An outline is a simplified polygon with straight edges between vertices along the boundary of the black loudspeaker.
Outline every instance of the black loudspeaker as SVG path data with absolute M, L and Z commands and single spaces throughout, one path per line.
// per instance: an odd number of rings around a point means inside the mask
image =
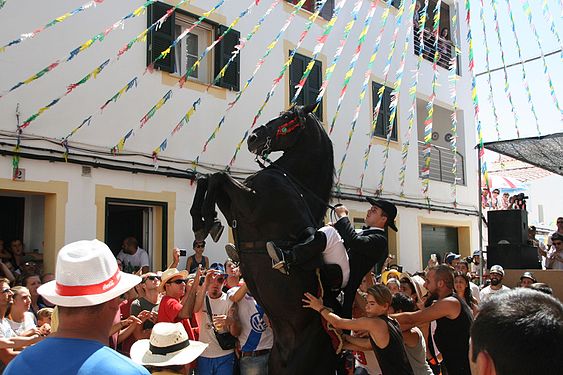
M 508 243 L 514 245 L 526 245 L 528 237 L 528 215 L 526 210 L 496 210 L 494 211 L 488 211 L 488 245 L 495 245 L 500 243 Z
M 497 264 L 502 266 L 507 269 L 539 269 L 541 268 L 538 257 L 537 248 L 527 245 L 499 244 L 501 245 L 491 245 L 487 246 L 487 263 L 489 267 Z

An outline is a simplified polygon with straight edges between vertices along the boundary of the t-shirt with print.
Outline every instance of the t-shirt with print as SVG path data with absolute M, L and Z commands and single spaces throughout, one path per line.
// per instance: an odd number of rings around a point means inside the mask
M 118 253 L 117 257 L 122 263 L 122 271 L 129 273 L 133 273 L 146 266 L 149 267 L 149 257 L 147 251 L 139 247 L 135 253 L 136 254 L 130 254 L 126 253 L 122 250 Z
M 213 329 L 212 322 L 209 321 L 206 304 L 204 300 L 202 310 L 196 313 L 196 317 L 199 328 L 199 341 L 209 344 L 208 346 L 201 356 L 207 358 L 215 358 L 227 355 L 233 353 L 234 349 L 227 350 L 223 350 L 220 346 L 217 340 Z M 226 293 L 222 293 L 221 297 L 214 299 L 206 296 L 209 300 L 213 316 L 222 315 L 227 315 L 233 304 L 228 298 Z
M 264 319 L 264 310 L 248 292 L 241 300 L 237 302 L 237 310 L 238 316 L 241 326 L 241 332 L 238 338 L 242 352 L 250 352 L 267 349 L 271 349 L 273 345 L 273 334 L 272 330 L 267 324 Z M 240 287 L 232 287 L 227 293 L 229 298 L 235 294 Z
M 182 323 L 188 334 L 190 340 L 195 340 L 194 334 L 192 328 L 190 324 L 189 319 L 179 319 L 178 314 L 183 306 L 177 299 L 168 296 L 164 296 L 159 305 L 157 322 L 166 322 L 173 323 L 182 322 Z
M 8 322 L 14 333 L 19 336 L 24 332 L 36 327 L 36 323 L 35 319 L 34 314 L 28 311 L 24 313 L 24 318 L 23 322 L 16 322 L 12 320 L 8 319 Z

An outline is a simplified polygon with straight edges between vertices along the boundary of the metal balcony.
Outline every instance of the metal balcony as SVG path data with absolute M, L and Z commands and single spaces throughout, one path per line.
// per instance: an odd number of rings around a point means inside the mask
M 420 45 L 419 28 L 415 26 L 414 31 L 414 54 L 419 55 L 422 53 L 423 58 L 433 63 L 436 49 L 435 42 L 435 38 L 431 30 L 424 29 L 422 38 L 424 42 L 422 50 Z M 448 70 L 451 68 L 450 64 L 455 53 L 455 45 L 449 40 L 439 37 L 438 40 L 438 50 L 439 54 L 438 56 L 437 65 Z M 457 58 L 457 68 L 455 73 L 459 75 L 459 55 Z
M 452 169 L 454 161 L 454 154 L 450 149 L 434 145 L 431 145 L 430 174 L 430 180 L 439 181 L 450 183 L 454 183 L 454 174 L 452 173 Z M 465 185 L 465 172 L 464 157 L 457 151 L 456 173 L 457 185 Z M 423 178 L 422 171 L 425 165 L 424 152 L 424 142 L 418 141 L 419 177 Z

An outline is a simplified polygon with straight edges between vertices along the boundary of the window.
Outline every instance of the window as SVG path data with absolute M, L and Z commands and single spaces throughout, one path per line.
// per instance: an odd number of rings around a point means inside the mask
M 327 0 L 319 15 L 326 20 L 330 20 L 332 16 L 335 4 L 335 0 Z M 316 12 L 315 11 L 316 0 L 308 0 L 303 4 L 302 9 L 312 12 Z M 297 4 L 301 0 L 286 0 L 293 4 Z
M 390 112 L 389 108 L 391 101 L 391 88 L 385 87 L 383 92 L 381 106 L 378 115 L 375 131 L 373 135 L 377 137 L 385 138 L 386 140 L 389 128 L 389 124 Z M 379 95 L 378 93 L 382 85 L 372 81 L 372 108 L 375 109 L 379 99 Z M 393 127 L 390 140 L 397 141 L 397 119 L 398 115 L 397 113 L 393 121 Z
M 196 27 L 177 44 L 175 48 L 175 57 L 174 72 L 179 75 L 182 76 L 193 66 L 205 49 L 211 42 L 213 35 L 213 28 L 209 25 L 202 23 Z M 200 62 L 198 66 L 189 73 L 189 78 L 208 84 L 212 82 L 215 77 L 211 77 L 210 70 L 211 59 L 208 53 Z M 175 29 L 175 39 L 179 36 L 187 29 L 191 28 L 197 20 L 184 15 L 177 15 Z
M 313 104 L 318 96 L 322 82 L 322 63 L 315 59 L 315 63 L 302 90 L 297 99 L 297 104 L 304 105 Z M 296 53 L 290 67 L 290 78 L 289 99 L 292 99 L 296 91 L 295 87 L 301 79 L 306 67 L 310 60 L 309 57 Z M 315 113 L 320 120 L 323 121 L 322 103 L 322 99 Z
M 199 58 L 203 52 L 216 38 L 224 33 L 227 27 L 210 21 L 201 23 L 196 27 L 175 46 L 165 58 L 161 59 L 155 63 L 155 68 L 171 73 L 183 75 L 188 71 Z M 198 16 L 177 9 L 162 25 L 158 30 L 153 30 L 148 34 L 147 51 L 147 65 L 151 64 L 162 52 L 167 49 L 178 36 L 197 21 Z M 208 84 L 212 82 L 231 57 L 231 53 L 239 42 L 240 34 L 237 30 L 230 30 L 214 48 L 189 75 L 189 79 Z M 215 85 L 238 91 L 240 87 L 240 55 L 230 64 L 223 77 L 217 81 Z M 148 16 L 148 25 L 150 26 L 165 14 L 172 6 L 157 1 L 149 7 Z

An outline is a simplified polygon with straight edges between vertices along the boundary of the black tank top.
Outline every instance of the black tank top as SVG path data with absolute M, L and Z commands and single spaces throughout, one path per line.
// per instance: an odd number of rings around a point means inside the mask
M 437 326 L 434 335 L 434 340 L 443 357 L 443 362 L 449 375 L 471 375 L 468 358 L 470 329 L 473 319 L 471 311 L 468 305 L 454 293 L 451 295 L 461 303 L 461 309 L 459 315 L 455 319 L 451 319 L 444 317 L 436 320 Z
M 378 317 L 387 323 L 389 334 L 389 344 L 383 349 L 378 347 L 370 336 L 370 341 L 372 348 L 375 353 L 383 375 L 413 375 L 413 371 L 408 360 L 404 347 L 404 343 L 401 331 L 397 321 L 386 316 L 384 315 Z
M 196 260 L 195 255 L 193 255 L 189 257 L 193 260 L 192 261 L 190 268 L 188 272 L 191 274 L 196 272 L 200 264 L 201 265 L 203 269 L 207 269 L 206 261 L 205 256 L 202 256 L 202 260 L 199 264 Z

